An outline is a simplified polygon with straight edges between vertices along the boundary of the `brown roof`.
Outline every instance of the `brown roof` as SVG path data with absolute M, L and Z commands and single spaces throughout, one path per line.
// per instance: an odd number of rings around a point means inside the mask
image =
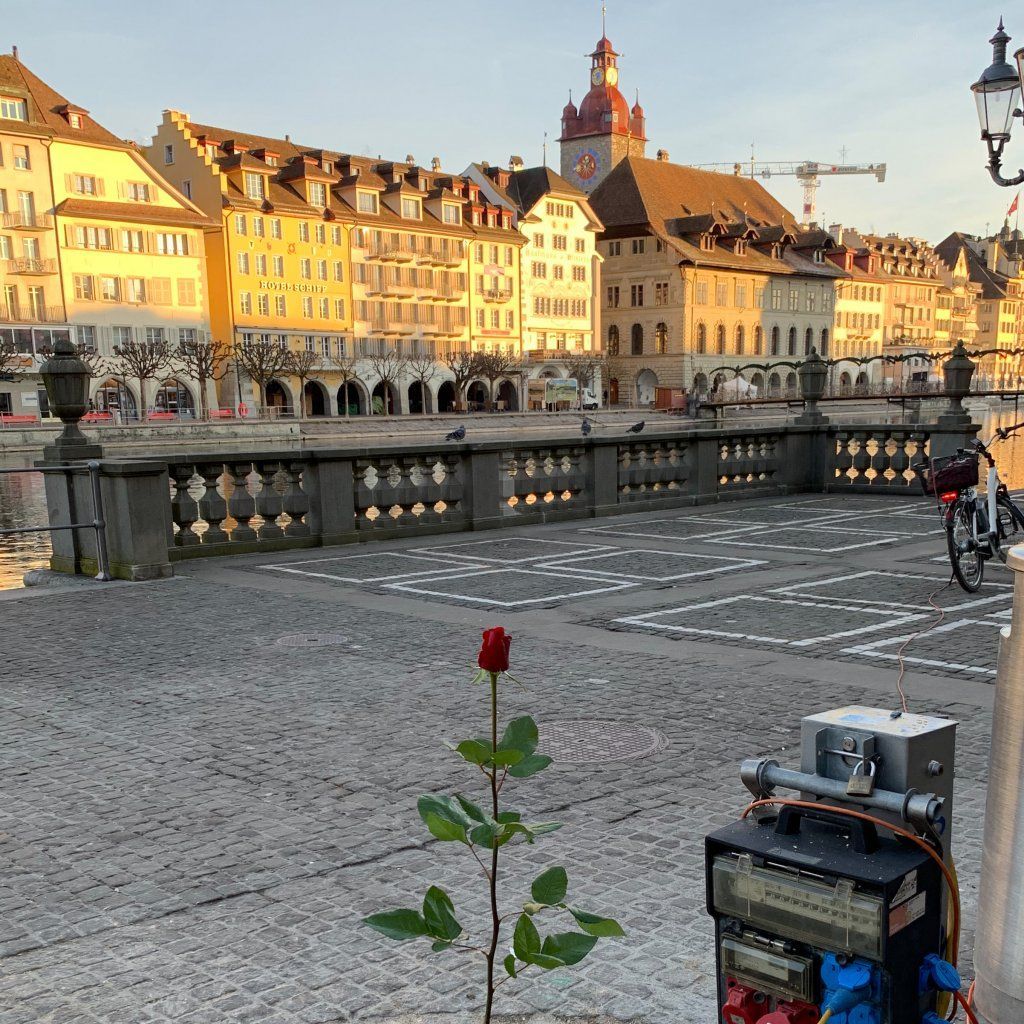
M 1009 278 L 1002 274 L 989 268 L 984 258 L 973 249 L 964 235 L 959 232 L 954 232 L 934 247 L 936 252 L 944 264 L 951 269 L 955 266 L 961 250 L 965 251 L 970 281 L 981 286 L 981 298 L 988 300 L 1002 299 L 1008 296 Z
M 11 54 L 0 54 L 0 88 L 28 101 L 29 125 L 19 121 L 0 121 L 0 125 L 11 131 L 23 130 L 27 127 L 54 137 L 74 141 L 90 142 L 121 148 L 134 148 L 97 123 L 83 108 L 76 106 L 36 76 Z M 81 114 L 82 128 L 72 128 L 62 110 Z
M 62 201 L 54 210 L 59 216 L 94 217 L 132 222 L 203 227 L 213 226 L 213 222 L 190 209 L 150 204 L 123 203 L 75 198 L 69 198 Z

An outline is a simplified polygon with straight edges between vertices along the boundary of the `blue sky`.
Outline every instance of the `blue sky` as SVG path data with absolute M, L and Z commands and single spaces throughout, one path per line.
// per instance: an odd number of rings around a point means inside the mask
M 505 163 L 512 152 L 539 164 L 545 130 L 549 135 L 548 163 L 557 168 L 558 119 L 571 87 L 577 102 L 586 88 L 590 52 L 600 33 L 600 0 L 447 0 L 387 0 L 202 2 L 179 0 L 172 4 L 114 0 L 34 0 L 5 23 L 26 65 L 121 136 L 147 141 L 166 107 L 182 108 L 199 121 L 292 138 L 301 143 L 402 160 L 408 152 L 424 165 L 437 154 L 447 170 L 462 170 L 471 159 Z M 620 85 L 630 102 L 637 87 L 648 118 L 649 155 L 662 146 L 680 164 L 748 159 L 753 142 L 757 159 L 838 161 L 845 145 L 849 162 L 888 162 L 889 178 L 824 178 L 819 193 L 819 217 L 870 230 L 918 235 L 937 241 L 954 229 L 979 232 L 1000 223 L 1014 193 L 990 182 L 969 87 L 991 58 L 987 42 L 1005 5 L 1013 49 L 1024 44 L 1024 6 L 976 0 L 714 0 L 608 0 L 608 35 L 622 55 Z M 791 210 L 799 211 L 801 193 L 793 179 L 775 178 L 768 186 Z M 1024 165 L 1024 124 L 1009 150 L 1009 173 Z

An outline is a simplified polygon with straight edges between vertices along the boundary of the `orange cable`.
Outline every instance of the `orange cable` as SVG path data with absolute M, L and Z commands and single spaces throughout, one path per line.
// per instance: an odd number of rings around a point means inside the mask
M 977 1018 L 970 1005 L 969 1000 L 964 997 L 960 991 L 955 991 L 954 995 L 956 999 L 964 1009 L 970 1024 L 978 1024 Z M 973 990 L 973 981 L 971 988 Z

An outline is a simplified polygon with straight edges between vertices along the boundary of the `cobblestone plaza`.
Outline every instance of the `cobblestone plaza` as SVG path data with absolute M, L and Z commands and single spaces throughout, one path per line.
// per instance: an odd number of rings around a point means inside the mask
M 471 785 L 439 741 L 469 735 L 485 721 L 484 695 L 469 684 L 481 628 L 501 623 L 513 634 L 512 668 L 527 690 L 508 687 L 504 713 L 534 713 L 555 764 L 514 797 L 536 820 L 562 819 L 564 830 L 508 857 L 506 897 L 511 907 L 542 867 L 564 863 L 580 903 L 621 920 L 629 938 L 602 943 L 582 966 L 503 987 L 500 1012 L 707 1024 L 717 1020 L 711 922 L 704 910 L 703 835 L 735 817 L 748 801 L 737 770 L 741 759 L 766 754 L 795 767 L 801 715 L 851 703 L 894 707 L 898 652 L 904 644 L 910 709 L 959 720 L 955 839 L 966 926 L 962 960 L 969 973 L 997 639 L 1011 604 L 1010 574 L 996 567 L 976 596 L 952 587 L 934 509 L 911 498 L 799 496 L 513 530 L 180 564 L 175 579 L 150 584 L 98 584 L 3 595 L 4 661 L 0 668 L 4 787 L 0 823 L 5 886 L 0 892 L 0 1022 L 321 1022 L 431 1016 L 458 1024 L 479 1018 L 479 967 L 386 942 L 357 923 L 366 912 L 416 903 L 432 882 L 451 891 L 464 924 L 482 920 L 484 907 L 472 857 L 432 841 L 415 814 L 419 794 Z

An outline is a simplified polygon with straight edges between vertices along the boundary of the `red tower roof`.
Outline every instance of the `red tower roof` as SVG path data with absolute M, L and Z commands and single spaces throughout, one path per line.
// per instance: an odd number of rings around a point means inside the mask
M 592 55 L 591 85 L 577 112 L 571 101 L 562 111 L 562 140 L 593 135 L 629 135 L 640 140 L 646 140 L 643 110 L 637 105 L 631 114 L 629 106 L 618 87 L 617 53 L 606 35 L 602 35 Z

